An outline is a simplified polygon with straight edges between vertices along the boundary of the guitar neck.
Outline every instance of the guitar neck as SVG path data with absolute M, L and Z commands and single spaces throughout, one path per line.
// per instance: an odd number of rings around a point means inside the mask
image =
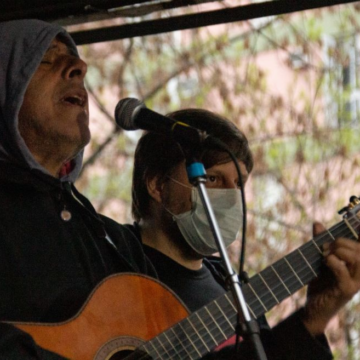
M 319 274 L 323 261 L 321 246 L 325 243 L 334 241 L 337 236 L 345 237 L 356 240 L 359 227 L 359 221 L 355 215 L 353 218 L 347 218 L 320 235 L 311 240 L 299 248 L 251 278 L 249 282 L 241 287 L 250 312 L 255 319 L 261 316 L 285 299 L 306 285 Z M 193 313 L 188 317 L 143 345 L 133 353 L 134 358 L 147 358 L 147 355 L 135 355 L 138 354 L 149 354 L 152 359 L 168 360 L 173 359 L 199 359 L 234 334 L 237 320 L 237 312 L 232 299 L 232 294 L 229 292 Z
M 306 285 L 318 275 L 323 265 L 322 245 L 333 241 L 338 237 L 344 237 L 355 240 L 358 238 L 356 234 L 360 226 L 358 221 L 355 217 L 353 220 L 345 220 L 339 223 L 320 235 L 316 237 L 267 268 L 251 278 L 249 283 L 245 285 L 243 291 L 249 310 L 254 318 L 261 316 L 285 299 Z

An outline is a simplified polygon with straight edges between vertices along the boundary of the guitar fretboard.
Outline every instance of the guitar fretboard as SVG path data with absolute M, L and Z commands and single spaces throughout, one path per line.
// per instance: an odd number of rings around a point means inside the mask
M 254 318 L 261 316 L 285 299 L 306 285 L 319 274 L 320 269 L 323 265 L 322 244 L 333 241 L 338 237 L 345 237 L 356 240 L 360 225 L 357 215 L 344 220 L 289 254 L 250 279 L 249 283 L 242 286 L 242 290 L 249 310 Z M 162 360 L 189 359 L 194 360 L 202 357 L 234 334 L 237 321 L 237 311 L 233 303 L 231 291 L 210 303 L 138 348 L 128 359 L 140 359 L 144 360 L 149 358 Z

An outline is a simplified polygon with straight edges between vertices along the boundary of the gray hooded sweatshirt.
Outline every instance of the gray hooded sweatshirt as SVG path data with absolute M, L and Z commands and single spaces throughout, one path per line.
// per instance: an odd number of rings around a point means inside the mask
M 13 162 L 30 169 L 37 169 L 47 174 L 47 170 L 37 163 L 24 142 L 18 130 L 18 115 L 26 89 L 33 75 L 52 40 L 57 36 L 71 48 L 75 54 L 78 54 L 76 46 L 72 39 L 64 29 L 56 25 L 47 24 L 41 21 L 33 20 L 22 20 L 4 23 L 0 23 L 1 44 L 0 49 L 0 154 L 0 160 Z M 83 151 L 76 156 L 74 160 L 75 166 L 69 175 L 63 177 L 61 181 L 75 181 L 81 169 Z

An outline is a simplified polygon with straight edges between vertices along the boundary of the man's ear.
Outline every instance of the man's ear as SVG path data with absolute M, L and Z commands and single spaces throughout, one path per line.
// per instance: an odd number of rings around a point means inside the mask
M 162 182 L 158 176 L 156 176 L 147 181 L 147 190 L 151 198 L 155 200 L 156 202 L 161 203 L 162 201 L 162 192 L 164 185 L 163 180 Z

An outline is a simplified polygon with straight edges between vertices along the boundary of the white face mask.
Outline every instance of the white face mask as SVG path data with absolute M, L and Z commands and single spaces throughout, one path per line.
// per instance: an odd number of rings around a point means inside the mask
M 177 215 L 173 214 L 167 209 L 166 210 L 172 215 L 178 226 L 184 238 L 194 251 L 202 255 L 207 256 L 217 252 L 218 248 L 215 242 L 214 237 L 207 219 L 206 213 L 196 188 L 191 187 L 192 191 L 191 195 L 192 203 L 192 210 Z M 235 189 L 207 189 L 208 196 L 222 236 L 226 248 L 235 241 L 242 226 L 242 204 L 239 190 Z M 190 187 L 171 178 L 169 178 L 173 181 L 185 187 Z

